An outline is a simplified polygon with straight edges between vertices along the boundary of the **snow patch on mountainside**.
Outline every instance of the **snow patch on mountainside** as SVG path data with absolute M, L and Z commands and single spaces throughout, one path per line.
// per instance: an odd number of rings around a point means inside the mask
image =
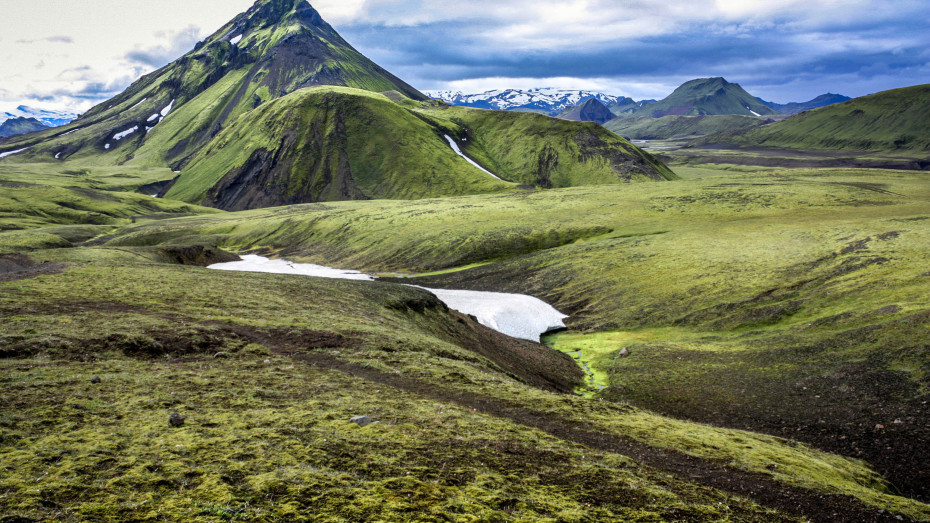
M 26 151 L 30 147 L 26 147 L 21 149 L 0 153 L 0 158 L 4 158 L 10 156 Z
M 134 133 L 139 130 L 139 126 L 135 126 L 125 131 L 115 134 L 113 138 L 118 141 Z
M 487 174 L 499 180 L 504 181 L 494 174 L 484 168 L 463 153 L 458 145 L 453 138 L 448 135 L 444 135 L 446 139 L 455 153 L 464 159 L 469 163 Z
M 236 45 L 242 40 L 243 36 L 244 35 L 240 34 L 239 35 L 235 37 L 230 40 L 230 44 L 235 45 Z
M 171 109 L 174 109 L 174 100 L 171 100 L 171 102 L 162 109 L 160 113 L 162 118 L 166 117 L 171 111 Z

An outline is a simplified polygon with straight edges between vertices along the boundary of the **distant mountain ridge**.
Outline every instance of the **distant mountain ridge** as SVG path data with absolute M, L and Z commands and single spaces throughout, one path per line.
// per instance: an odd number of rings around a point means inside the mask
M 47 125 L 34 118 L 28 118 L 21 117 L 5 120 L 0 126 L 0 138 L 5 138 L 47 129 Z
M 759 101 L 782 114 L 795 114 L 809 110 L 827 106 L 847 101 L 852 98 L 843 95 L 831 93 L 826 93 L 806 102 L 794 102 L 786 104 L 780 104 L 766 101 L 758 97 Z
M 823 94 L 809 101 L 780 104 L 763 100 L 748 93 L 739 84 L 731 83 L 721 77 L 690 80 L 683 84 L 663 100 L 635 100 L 629 97 L 588 90 L 568 90 L 548 88 L 491 90 L 481 93 L 469 93 L 451 90 L 432 90 L 423 92 L 431 98 L 441 100 L 451 105 L 496 110 L 534 112 L 557 117 L 589 99 L 596 99 L 617 116 L 659 117 L 668 115 L 695 116 L 734 114 L 761 117 L 782 114 L 792 114 L 849 100 L 846 96 L 830 93 Z
M 631 98 L 606 94 L 601 92 L 585 90 L 566 90 L 550 88 L 537 88 L 527 90 L 515 89 L 495 90 L 474 94 L 467 94 L 460 91 L 424 91 L 432 98 L 441 100 L 451 105 L 487 109 L 534 112 L 556 116 L 568 108 L 575 106 L 587 99 L 594 98 L 605 105 L 620 104 L 636 104 Z
M 66 125 L 79 116 L 75 113 L 64 111 L 53 111 L 35 108 L 23 105 L 20 105 L 15 109 L 8 111 L 0 112 L 0 125 L 8 120 L 18 118 L 33 118 L 41 122 L 50 127 L 54 127 Z

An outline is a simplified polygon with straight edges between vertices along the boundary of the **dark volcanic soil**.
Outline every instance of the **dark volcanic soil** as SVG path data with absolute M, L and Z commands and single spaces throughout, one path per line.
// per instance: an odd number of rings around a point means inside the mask
M 0 255 L 0 282 L 26 279 L 48 274 L 56 274 L 65 269 L 66 265 L 61 263 L 52 263 L 46 262 L 38 263 L 30 257 L 20 254 L 11 254 L 7 255 Z

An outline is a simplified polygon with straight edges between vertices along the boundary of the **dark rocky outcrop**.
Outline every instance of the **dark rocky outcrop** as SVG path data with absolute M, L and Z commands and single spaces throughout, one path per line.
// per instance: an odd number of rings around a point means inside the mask
M 601 124 L 608 122 L 616 117 L 608 107 L 595 98 L 589 98 L 589 99 L 563 112 L 559 117 L 565 119 L 576 121 L 584 121 L 595 122 Z

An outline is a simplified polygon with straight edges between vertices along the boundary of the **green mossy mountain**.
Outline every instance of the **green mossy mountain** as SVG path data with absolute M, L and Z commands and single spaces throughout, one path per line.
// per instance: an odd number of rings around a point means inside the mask
M 627 142 L 588 124 L 508 113 L 492 117 L 447 109 L 362 56 L 334 31 L 305 0 L 260 0 L 180 59 L 138 80 L 121 95 L 96 107 L 68 126 L 7 143 L 0 152 L 21 150 L 16 161 L 51 162 L 83 168 L 107 166 L 171 169 L 182 175 L 165 177 L 164 183 L 176 178 L 173 187 L 155 190 L 171 198 L 233 210 L 308 202 L 381 198 L 411 199 L 506 191 L 521 185 L 552 187 L 671 179 L 676 176 L 657 160 Z M 501 179 L 471 164 L 472 160 Z
M 780 122 L 730 136 L 723 135 L 707 138 L 709 142 L 785 148 L 842 150 L 883 151 L 924 154 L 930 151 L 930 135 L 927 131 L 927 123 L 930 119 L 930 83 L 882 92 L 799 114 Z
M 305 87 L 323 85 L 345 86 L 378 92 L 395 91 L 415 100 L 426 100 L 424 95 L 368 59 L 353 48 L 304 0 L 259 0 L 252 8 L 237 17 L 176 61 L 139 79 L 120 95 L 95 107 L 67 126 L 33 136 L 21 145 L 34 146 L 26 155 L 36 158 L 53 156 L 57 159 L 93 159 L 94 163 L 121 164 L 135 159 L 151 165 L 181 166 L 221 130 L 240 115 L 264 103 Z
M 442 135 L 455 132 L 443 129 L 381 95 L 347 88 L 315 88 L 300 90 L 246 114 L 220 134 L 194 158 L 167 194 L 168 198 L 200 203 L 228 210 L 238 210 L 306 202 L 380 198 L 409 199 L 449 194 L 466 194 L 496 192 L 512 188 L 513 184 L 498 180 L 473 167 L 453 151 Z
M 692 116 L 733 114 L 748 116 L 762 116 L 779 114 L 778 112 L 748 93 L 738 84 L 728 82 L 723 77 L 696 79 L 685 83 L 664 99 L 654 104 L 649 104 L 636 111 L 636 115 L 656 118 L 669 115 Z
M 607 184 L 638 180 L 662 180 L 674 178 L 674 174 L 648 155 L 596 125 L 568 122 L 530 113 L 511 113 L 417 103 L 408 99 L 404 106 L 394 102 L 387 96 L 349 88 L 323 87 L 300 90 L 243 115 L 196 155 L 165 196 L 233 211 L 306 202 L 377 199 L 409 199 L 506 191 L 520 184 L 550 188 L 587 184 Z M 501 179 L 475 168 L 450 147 L 450 140 Z
M 14 118 L 7 120 L 0 125 L 0 138 L 6 138 L 48 129 L 46 125 L 34 118 L 28 118 L 23 117 L 19 118 Z

